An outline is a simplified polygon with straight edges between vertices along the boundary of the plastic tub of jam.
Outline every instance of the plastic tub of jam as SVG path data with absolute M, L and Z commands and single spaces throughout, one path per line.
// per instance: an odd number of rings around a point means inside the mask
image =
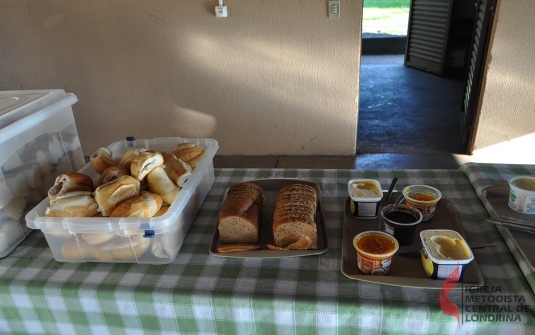
M 384 206 L 381 210 L 381 215 L 384 223 L 382 228 L 385 232 L 394 236 L 397 240 L 400 246 L 408 245 L 413 242 L 415 234 L 418 224 L 422 221 L 423 215 L 418 209 L 405 205 L 400 205 L 391 204 Z
M 406 205 L 416 208 L 421 212 L 423 216 L 422 221 L 427 221 L 431 219 L 434 215 L 436 205 L 441 198 L 442 194 L 439 190 L 433 187 L 425 185 L 412 185 L 404 188 L 402 192 Z
M 535 176 L 530 176 L 525 175 L 521 176 L 517 176 L 513 177 L 509 180 L 510 191 L 508 204 L 510 208 L 517 212 L 525 214 L 535 214 Z
M 350 205 L 352 216 L 359 219 L 372 219 L 377 218 L 380 206 L 380 203 L 383 195 L 381 186 L 378 180 L 371 179 L 353 179 L 348 182 L 348 191 L 351 198 Z
M 420 236 L 422 243 L 422 251 L 421 256 L 422 264 L 426 273 L 429 278 L 434 279 L 453 281 L 462 281 L 466 269 L 468 265 L 473 259 L 473 254 L 470 248 L 462 236 L 454 230 L 440 229 L 434 230 L 424 230 L 420 232 Z
M 384 275 L 388 273 L 390 269 L 393 256 L 399 247 L 398 241 L 391 235 L 380 231 L 366 231 L 360 233 L 354 237 L 353 244 L 356 250 L 358 267 L 363 273 L 374 275 Z

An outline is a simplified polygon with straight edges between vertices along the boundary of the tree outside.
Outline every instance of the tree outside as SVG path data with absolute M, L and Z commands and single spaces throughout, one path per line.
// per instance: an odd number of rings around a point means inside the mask
M 410 0 L 364 0 L 362 31 L 363 35 L 371 36 L 378 35 L 385 35 L 406 36 L 407 32 L 410 4 Z

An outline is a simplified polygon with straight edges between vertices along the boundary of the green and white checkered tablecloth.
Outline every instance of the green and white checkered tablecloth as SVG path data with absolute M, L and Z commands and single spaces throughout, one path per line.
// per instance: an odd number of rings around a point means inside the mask
M 531 175 L 535 176 L 535 165 L 503 164 L 477 163 L 465 163 L 459 168 L 466 174 L 484 205 L 489 213 L 496 217 L 500 215 L 493 210 L 482 191 L 487 187 L 495 185 L 506 184 L 510 178 L 516 175 Z M 525 259 L 515 244 L 511 239 L 511 237 L 504 228 L 497 226 L 497 230 L 501 233 L 525 277 L 535 293 L 535 274 L 531 267 L 527 264 Z M 535 235 L 533 235 L 533 241 L 535 245 Z
M 215 169 L 215 182 L 193 224 L 176 259 L 169 265 L 152 265 L 97 263 L 60 263 L 55 261 L 41 232 L 34 232 L 9 256 L 0 260 L 0 333 L 41 334 L 276 334 L 535 334 L 535 313 L 525 310 L 530 306 L 535 309 L 535 296 L 495 227 L 486 223 L 487 213 L 464 173 L 457 170 L 399 170 L 395 171 L 244 169 Z M 447 296 L 457 307 L 463 317 L 459 320 L 443 312 L 439 298 L 441 290 L 396 287 L 363 282 L 347 278 L 341 272 L 341 243 L 344 200 L 347 196 L 347 181 L 354 178 L 375 178 L 386 188 L 394 175 L 399 178 L 397 190 L 409 184 L 427 184 L 439 188 L 454 205 L 470 242 L 499 242 L 497 247 L 473 250 L 489 291 L 499 287 L 499 293 L 452 291 Z M 279 259 L 243 259 L 214 257 L 209 254 L 209 246 L 217 221 L 218 210 L 225 191 L 232 184 L 240 181 L 270 177 L 302 178 L 314 181 L 321 186 L 330 249 L 322 255 Z M 480 311 L 488 305 L 493 311 Z

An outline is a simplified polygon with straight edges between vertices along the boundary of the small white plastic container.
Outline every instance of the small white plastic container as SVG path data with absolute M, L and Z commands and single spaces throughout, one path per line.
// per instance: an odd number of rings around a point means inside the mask
M 443 229 L 437 229 L 433 230 L 424 230 L 420 232 L 420 236 L 422 243 L 422 248 L 421 259 L 424 270 L 430 279 L 434 279 L 454 281 L 462 281 L 465 272 L 468 265 L 474 258 L 472 251 L 462 236 L 457 232 L 453 230 Z M 439 251 L 445 243 L 445 251 L 459 250 L 458 254 L 463 255 L 460 257 L 446 257 Z
M 351 198 L 350 205 L 352 216 L 359 219 L 372 219 L 377 218 L 382 197 L 382 189 L 379 181 L 372 179 L 353 179 L 348 182 L 348 192 Z M 374 190 L 380 194 L 380 196 L 364 196 L 355 193 L 355 189 L 361 189 L 359 185 L 364 185 L 364 190 L 371 191 L 369 190 Z
M 33 91 L 0 91 L 0 258 L 8 256 L 31 231 L 27 226 L 24 216 L 31 209 L 45 198 L 57 175 L 78 170 L 85 164 L 84 157 L 79 140 L 72 109 L 72 105 L 77 102 L 77 97 L 62 90 L 37 90 Z
M 509 200 L 508 204 L 510 208 L 517 212 L 525 214 L 535 214 L 535 177 L 533 176 L 522 175 L 513 177 L 508 181 L 510 188 Z
M 107 146 L 118 158 L 134 147 L 170 152 L 175 145 L 184 142 L 192 142 L 207 150 L 165 215 L 151 218 L 113 218 L 107 217 L 93 218 L 46 218 L 45 213 L 49 203 L 48 197 L 26 215 L 26 219 L 30 228 L 42 230 L 56 260 L 63 262 L 103 262 L 124 263 L 167 264 L 174 260 L 182 245 L 186 235 L 215 179 L 214 174 L 213 159 L 218 149 L 218 141 L 211 139 L 174 138 L 157 138 L 149 140 L 120 141 Z M 99 175 L 88 162 L 79 172 L 87 175 L 98 181 Z M 92 240 L 86 234 L 97 240 L 110 240 L 105 243 L 87 243 Z

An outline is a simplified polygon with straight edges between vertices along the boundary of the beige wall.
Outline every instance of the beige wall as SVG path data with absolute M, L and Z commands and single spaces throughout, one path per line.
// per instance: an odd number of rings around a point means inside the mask
M 497 9 L 497 18 L 494 23 L 490 52 L 487 61 L 487 69 L 482 97 L 480 114 L 477 124 L 477 133 L 474 143 L 474 153 L 481 157 L 494 157 L 493 161 L 518 161 L 535 156 L 535 43 L 535 3 L 531 0 L 500 0 Z
M 327 19 L 327 0 L 226 0 L 230 16 L 224 19 L 215 17 L 214 10 L 217 0 L 170 0 L 148 1 L 93 0 L 89 1 L 57 0 L 53 1 L 1 0 L 0 8 L 0 90 L 60 88 L 77 95 L 79 102 L 74 105 L 75 117 L 84 152 L 87 156 L 99 147 L 132 135 L 141 138 L 177 136 L 214 138 L 220 142 L 219 155 L 318 154 L 351 155 L 356 150 L 362 1 L 341 0 L 341 19 Z

